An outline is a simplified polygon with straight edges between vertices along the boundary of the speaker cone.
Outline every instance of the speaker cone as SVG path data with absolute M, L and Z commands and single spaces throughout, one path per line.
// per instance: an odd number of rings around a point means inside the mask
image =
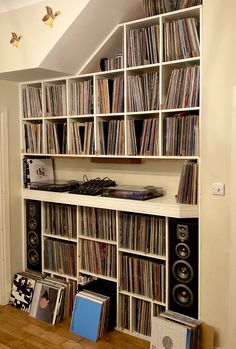
M 172 269 L 173 274 L 175 278 L 175 279 L 181 282 L 188 283 L 193 279 L 194 273 L 192 266 L 186 261 L 178 260 L 173 264 Z
M 31 230 L 36 230 L 37 226 L 37 220 L 34 218 L 30 218 L 29 221 L 29 226 Z
M 182 259 L 186 259 L 189 258 L 190 254 L 190 249 L 188 245 L 184 243 L 180 243 L 176 245 L 175 250 L 177 256 Z
M 39 262 L 39 256 L 36 250 L 32 249 L 31 248 L 28 252 L 28 259 L 29 263 L 33 265 L 37 265 Z
M 30 246 L 30 247 L 34 248 L 38 246 L 39 242 L 39 239 L 37 234 L 35 233 L 37 232 L 31 231 L 28 234 L 28 242 Z
M 175 285 L 175 286 L 172 291 L 172 295 L 175 302 L 179 305 L 183 307 L 189 307 L 192 305 L 193 301 L 193 294 L 191 290 L 188 286 L 180 284 Z
M 189 235 L 188 226 L 186 225 L 181 224 L 177 224 L 177 238 L 182 241 L 187 241 L 189 239 Z

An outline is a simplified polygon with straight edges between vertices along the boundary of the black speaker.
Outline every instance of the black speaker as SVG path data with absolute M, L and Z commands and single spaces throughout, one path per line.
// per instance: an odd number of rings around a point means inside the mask
M 198 238 L 198 219 L 178 219 L 170 218 L 169 223 L 169 299 L 169 309 L 176 312 L 195 318 L 198 318 L 198 245 L 199 247 Z
M 41 202 L 32 200 L 26 200 L 26 238 L 27 244 L 26 242 L 27 262 L 27 267 L 28 269 L 40 272 L 42 271 L 42 257 L 41 234 Z

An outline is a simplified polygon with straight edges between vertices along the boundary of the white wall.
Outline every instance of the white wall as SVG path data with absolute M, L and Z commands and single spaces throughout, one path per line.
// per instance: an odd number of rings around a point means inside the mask
M 21 171 L 20 148 L 20 139 L 19 134 L 20 124 L 18 114 L 19 116 L 18 91 L 18 84 L 8 82 L 0 81 L 0 106 L 7 106 L 8 111 L 9 131 L 9 160 L 10 162 L 9 167 L 10 199 L 10 218 L 11 240 L 12 269 L 12 273 L 20 270 L 23 268 L 22 255 L 22 241 L 21 206 Z
M 8 72 L 16 70 L 20 70 L 33 68 L 37 68 L 53 47 L 87 4 L 89 0 L 70 0 L 69 5 L 67 0 L 48 0 L 29 6 L 5 13 L 0 14 L 0 35 L 1 39 L 0 44 L 0 72 Z M 42 21 L 43 16 L 46 14 L 46 5 L 52 7 L 54 13 L 60 9 L 61 13 L 56 19 L 52 29 L 45 25 Z M 22 35 L 20 42 L 19 48 L 12 47 L 10 43 L 11 35 L 12 31 L 18 35 Z
M 236 80 L 236 48 L 235 43 L 236 23 L 235 19 L 236 7 L 236 0 L 205 0 L 203 10 L 203 101 L 202 124 L 202 152 L 201 157 L 202 161 L 201 212 L 201 235 L 202 239 L 201 258 L 201 318 L 214 327 L 216 332 L 215 346 L 226 349 L 234 349 L 236 337 L 232 330 L 232 320 L 235 325 L 235 305 L 232 313 L 233 298 L 230 302 L 232 286 L 235 290 L 236 281 L 235 275 L 230 273 L 230 254 L 235 255 L 231 239 L 230 224 L 230 195 L 234 193 L 230 184 L 230 141 L 232 122 L 233 90 Z M 211 187 L 212 182 L 221 182 L 226 184 L 225 197 L 212 196 Z M 236 294 L 233 294 L 234 299 L 236 299 Z
M 91 163 L 90 159 L 83 159 L 58 159 L 55 161 L 56 179 L 59 180 L 63 179 L 68 180 L 74 179 L 77 180 L 82 180 L 84 173 L 90 179 L 98 177 L 103 178 L 106 176 L 114 180 L 121 185 L 127 184 L 130 185 L 145 185 L 162 186 L 166 193 L 174 199 L 177 192 L 180 175 L 182 168 L 183 162 L 178 161 L 160 160 L 158 161 L 154 160 L 144 160 L 142 164 L 102 163 Z

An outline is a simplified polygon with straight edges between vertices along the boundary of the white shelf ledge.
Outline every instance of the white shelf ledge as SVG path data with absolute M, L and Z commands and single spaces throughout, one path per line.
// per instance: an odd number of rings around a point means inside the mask
M 121 211 L 156 215 L 160 216 L 178 218 L 197 218 L 199 215 L 199 209 L 197 205 L 191 205 L 177 204 L 174 197 L 165 196 L 144 201 L 126 199 L 112 198 L 97 196 L 80 195 L 67 193 L 61 193 L 27 189 L 23 189 L 23 198 L 28 199 L 56 203 L 68 204 L 80 206 L 101 208 L 106 209 L 111 209 Z

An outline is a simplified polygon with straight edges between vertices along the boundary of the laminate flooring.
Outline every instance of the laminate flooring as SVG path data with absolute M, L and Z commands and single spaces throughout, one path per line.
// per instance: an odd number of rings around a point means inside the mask
M 109 332 L 96 343 L 90 341 L 84 338 L 71 333 L 69 329 L 70 323 L 70 319 L 67 319 L 55 325 L 51 325 L 41 321 L 31 318 L 28 314 L 9 305 L 5 306 L 0 306 L 0 349 L 56 349 L 60 348 L 65 349 L 149 349 L 150 343 L 141 339 L 114 330 Z

